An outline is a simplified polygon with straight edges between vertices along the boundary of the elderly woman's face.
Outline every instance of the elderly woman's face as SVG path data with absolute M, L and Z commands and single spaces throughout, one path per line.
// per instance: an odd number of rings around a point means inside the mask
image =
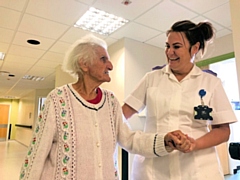
M 109 70 L 110 72 L 113 68 L 113 66 L 111 62 L 110 63 L 110 58 L 108 53 L 104 48 L 100 47 L 98 47 L 96 51 L 96 57 L 93 61 L 93 62 L 88 68 L 88 74 L 90 78 L 98 83 L 109 82 L 111 81 L 111 79 L 109 75 Z

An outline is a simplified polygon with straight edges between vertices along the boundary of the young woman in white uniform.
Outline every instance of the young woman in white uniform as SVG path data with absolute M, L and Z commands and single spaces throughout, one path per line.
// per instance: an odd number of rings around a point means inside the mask
M 213 26 L 207 22 L 202 22 L 195 24 L 187 20 L 183 20 L 175 23 L 167 33 L 166 48 L 165 52 L 168 64 L 164 68 L 147 73 L 140 82 L 132 93 L 127 97 L 123 106 L 123 112 L 126 118 L 130 118 L 133 114 L 139 112 L 146 106 L 147 112 L 147 120 L 144 128 L 147 133 L 159 132 L 163 134 L 165 146 L 173 149 L 167 154 L 158 154 L 160 158 L 146 158 L 140 155 L 135 155 L 133 162 L 132 176 L 131 180 L 223 180 L 224 177 L 215 147 L 215 146 L 228 140 L 230 133 L 229 124 L 237 121 L 229 101 L 225 93 L 220 79 L 211 74 L 204 72 L 193 63 L 196 53 L 204 53 L 206 43 L 211 40 L 214 35 Z M 182 144 L 168 139 L 168 135 L 174 135 L 180 139 L 187 138 L 191 141 L 191 148 L 183 148 Z M 212 128 L 208 128 L 210 124 Z

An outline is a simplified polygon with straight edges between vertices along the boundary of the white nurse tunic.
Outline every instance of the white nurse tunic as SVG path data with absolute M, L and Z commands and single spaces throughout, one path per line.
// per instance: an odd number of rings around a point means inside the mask
M 206 134 L 209 130 L 209 125 L 237 122 L 237 120 L 223 88 L 220 79 L 208 73 L 204 72 L 195 65 L 191 71 L 180 83 L 173 74 L 167 65 L 162 69 L 153 71 L 145 75 L 136 88 L 126 99 L 124 102 L 139 112 L 146 106 L 147 118 L 144 130 L 146 132 L 157 132 L 160 134 L 164 134 L 178 129 L 196 139 Z M 131 180 L 223 180 L 224 178 L 219 159 L 215 147 L 197 151 L 189 153 L 184 153 L 177 151 L 173 151 L 167 155 L 165 154 L 160 157 L 152 158 L 146 158 L 136 154 L 133 161 L 132 175 Z M 200 89 L 206 90 L 206 94 L 203 98 L 203 103 L 213 109 L 211 115 L 213 117 L 213 121 L 205 120 L 200 120 L 194 119 L 194 107 L 202 104 L 199 94 Z

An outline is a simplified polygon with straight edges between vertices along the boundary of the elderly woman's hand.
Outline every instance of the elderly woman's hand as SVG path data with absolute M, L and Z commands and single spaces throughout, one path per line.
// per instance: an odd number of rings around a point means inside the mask
M 184 153 L 192 152 L 195 146 L 195 140 L 187 135 L 183 133 L 179 130 L 175 130 L 177 131 L 173 131 L 166 134 L 164 138 L 165 142 L 165 145 L 170 147 L 174 150 L 178 150 Z

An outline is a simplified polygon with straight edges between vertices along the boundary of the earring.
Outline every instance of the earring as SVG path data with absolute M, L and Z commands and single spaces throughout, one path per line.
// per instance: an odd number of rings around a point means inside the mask
M 197 54 L 193 54 L 193 56 L 191 58 L 191 62 L 193 63 L 195 59 L 196 55 Z

